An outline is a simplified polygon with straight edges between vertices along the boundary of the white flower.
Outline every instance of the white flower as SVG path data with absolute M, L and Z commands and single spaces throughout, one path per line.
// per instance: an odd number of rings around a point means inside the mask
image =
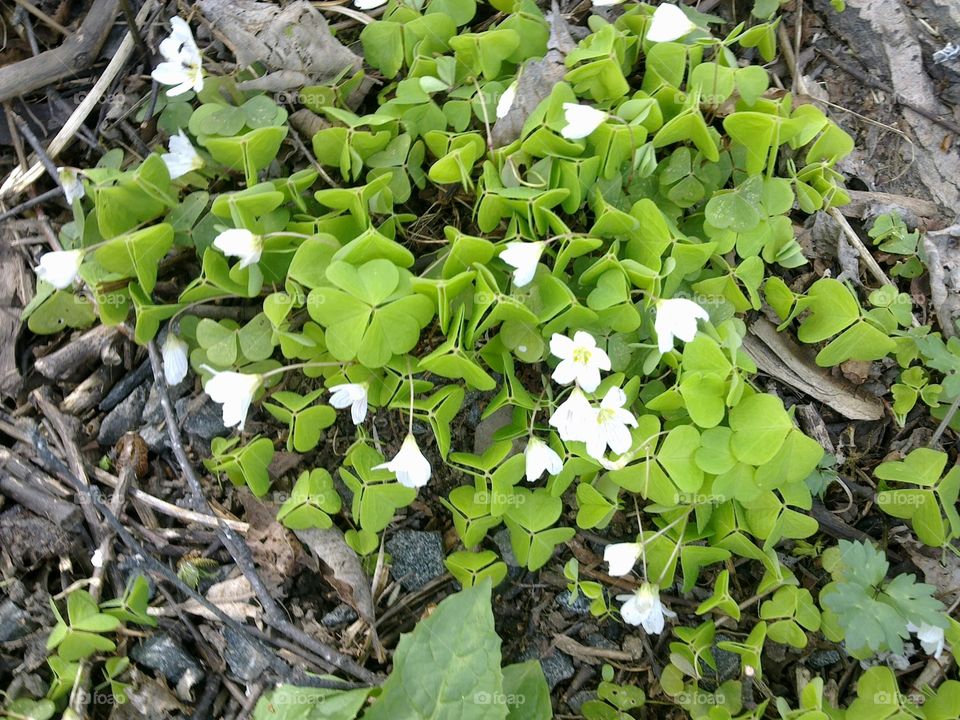
M 171 34 L 160 43 L 159 50 L 165 61 L 158 64 L 151 74 L 152 78 L 163 85 L 175 86 L 167 90 L 167 96 L 177 96 L 192 89 L 198 93 L 203 87 L 202 58 L 187 22 L 178 16 L 171 17 Z
M 91 557 L 91 565 L 95 568 L 103 568 L 103 554 L 100 548 L 97 548 L 94 553 Z
M 58 289 L 67 289 L 74 281 L 85 256 L 82 250 L 71 250 L 69 251 L 57 251 L 46 253 L 40 258 L 39 265 L 33 269 L 37 277 L 49 283 Z
M 361 10 L 370 10 L 386 4 L 387 0 L 354 0 L 354 5 Z
M 565 385 L 575 381 L 580 388 L 587 392 L 593 392 L 600 383 L 600 370 L 609 371 L 611 367 L 610 359 L 606 352 L 597 346 L 594 337 L 585 331 L 577 331 L 572 339 L 554 332 L 550 342 L 550 352 L 561 361 L 552 374 L 552 379 L 559 384 Z
M 595 459 L 603 458 L 607 446 L 618 455 L 626 452 L 631 448 L 632 438 L 627 426 L 637 427 L 637 421 L 631 412 L 622 407 L 626 402 L 626 394 L 618 387 L 611 387 L 606 393 L 601 402 L 600 408 L 596 411 L 593 419 L 594 425 L 588 432 L 588 436 L 586 441 L 588 454 Z
M 356 425 L 360 425 L 365 419 L 368 407 L 367 389 L 365 384 L 346 383 L 333 386 L 330 389 L 331 394 L 330 403 L 334 408 L 343 409 L 350 405 L 352 421 Z
M 513 273 L 513 282 L 516 287 L 523 287 L 530 283 L 534 277 L 538 263 L 543 252 L 545 245 L 544 241 L 527 242 L 521 241 L 509 242 L 500 254 L 502 260 L 515 269 Z
M 623 543 L 609 544 L 605 546 L 603 559 L 609 566 L 608 574 L 612 576 L 623 576 L 628 574 L 633 568 L 640 556 L 641 548 L 639 543 L 634 542 L 630 543 Z
M 545 470 L 551 475 L 558 475 L 563 468 L 563 462 L 560 457 L 552 448 L 537 437 L 531 437 L 524 451 L 527 482 L 534 482 L 540 478 Z
M 263 238 L 243 228 L 225 230 L 218 235 L 213 242 L 213 246 L 220 250 L 225 256 L 234 256 L 242 259 L 238 267 L 243 268 L 259 262 L 263 247 Z
M 596 412 L 580 388 L 575 387 L 566 400 L 554 411 L 549 420 L 549 424 L 557 429 L 561 439 L 565 441 L 586 441 L 588 437 L 588 432 L 595 421 Z
M 391 461 L 376 466 L 372 469 L 385 469 L 395 473 L 400 484 L 406 487 L 417 488 L 425 486 L 431 477 L 431 466 L 420 450 L 416 440 L 413 435 L 408 433 L 404 440 L 400 450 Z
M 923 622 L 919 628 L 911 623 L 907 623 L 907 629 L 909 632 L 916 633 L 922 647 L 927 654 L 939 659 L 944 649 L 945 642 L 944 629 Z
M 168 330 L 161 348 L 165 380 L 169 386 L 176 386 L 185 378 L 188 368 L 188 344 L 172 331 Z
M 569 139 L 577 139 L 586 138 L 609 117 L 608 113 L 601 111 L 589 106 L 581 105 L 577 103 L 563 103 L 566 125 L 561 131 L 562 137 Z
M 625 0 L 593 0 L 592 5 L 595 7 L 608 7 L 617 5 L 622 4 Z
M 505 117 L 511 109 L 516 96 L 517 86 L 517 82 L 515 81 L 510 85 L 509 85 L 499 98 L 496 109 L 496 117 L 499 119 Z
M 219 372 L 205 365 L 201 368 L 214 374 L 208 381 L 204 389 L 211 399 L 215 402 L 222 405 L 223 421 L 226 427 L 237 426 L 239 430 L 243 430 L 247 413 L 255 393 L 262 381 L 262 377 L 258 374 L 246 374 L 229 371 Z
M 65 198 L 69 205 L 73 205 L 74 201 L 84 197 L 85 193 L 85 189 L 80 177 L 80 172 L 77 168 L 69 167 L 57 167 L 59 181 L 63 189 Z
M 203 161 L 182 129 L 177 134 L 169 138 L 169 153 L 165 153 L 160 156 L 167 167 L 171 180 L 203 167 Z
M 652 42 L 667 42 L 676 40 L 688 34 L 698 28 L 678 6 L 664 3 L 658 6 L 653 15 L 651 24 L 646 35 L 646 39 Z
M 620 611 L 624 621 L 632 625 L 641 625 L 648 634 L 658 634 L 664 630 L 664 617 L 676 617 L 676 614 L 665 608 L 661 603 L 657 586 L 645 582 L 632 594 L 617 595 L 617 600 L 625 601 Z
M 709 314 L 698 304 L 690 300 L 682 298 L 659 300 L 656 305 L 656 316 L 654 328 L 657 335 L 659 351 L 662 355 L 673 349 L 674 338 L 678 338 L 686 342 L 692 341 L 697 334 L 697 320 L 709 320 Z

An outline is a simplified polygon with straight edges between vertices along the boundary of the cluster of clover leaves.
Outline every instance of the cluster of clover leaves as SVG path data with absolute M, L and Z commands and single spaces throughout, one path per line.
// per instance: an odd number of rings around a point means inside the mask
M 129 163 L 118 149 L 81 173 L 61 242 L 76 260 L 79 284 L 42 282 L 25 316 L 34 333 L 133 321 L 137 343 L 160 339 L 171 364 L 180 351 L 232 425 L 243 427 L 250 400 L 285 425 L 288 450 L 309 454 L 336 420 L 328 389 L 353 409 L 356 437 L 339 468 L 304 469 L 278 516 L 291 528 L 347 526 L 346 540 L 361 557 L 372 557 L 396 511 L 412 502 L 433 471 L 421 448 L 469 480 L 442 497 L 464 548 L 448 557 L 448 567 L 463 586 L 503 582 L 508 570 L 487 538 L 505 524 L 517 562 L 534 572 L 579 528 L 602 531 L 618 511 L 642 507 L 634 539 L 647 598 L 673 584 L 688 593 L 705 567 L 745 557 L 764 568 L 754 596 L 767 599 L 743 640 L 723 642 L 759 681 L 766 638 L 802 649 L 819 629 L 857 655 L 900 649 L 909 627 L 956 634 L 928 587 L 900 577 L 886 583 L 882 558 L 861 571 L 874 549 L 860 545 L 836 551 L 830 584 L 817 603 L 777 553 L 778 543 L 812 537 L 819 528 L 810 513 L 824 450 L 798 428 L 780 399 L 751 385 L 755 365 L 742 349 L 746 315 L 766 301 L 803 343 L 826 343 L 817 358 L 823 366 L 902 353 L 908 366 L 925 334 L 910 330 L 910 307 L 892 285 L 873 292 L 866 311 L 850 287 L 826 277 L 797 295 L 777 274 L 806 263 L 791 218 L 848 202 L 835 164 L 853 148 L 853 140 L 816 107 L 770 89 L 766 70 L 738 62 L 737 51 L 750 48 L 768 62 L 776 53 L 776 19 L 714 35 L 720 19 L 685 8 L 690 27 L 680 38 L 657 42 L 647 38 L 655 7 L 629 2 L 613 23 L 593 14 L 587 35 L 564 57 L 562 76 L 526 119 L 516 140 L 494 147 L 490 128 L 510 110 L 529 60 L 547 55 L 552 26 L 533 0 L 496 0 L 496 16 L 470 0 L 394 0 L 359 36 L 366 62 L 384 78 L 371 114 L 359 115 L 346 103 L 363 81 L 363 72 L 302 91 L 298 102 L 326 120 L 312 139 L 313 167 L 287 148 L 287 111 L 263 93 L 239 91 L 236 77 L 206 77 L 199 91 L 162 95 L 154 108 L 159 128 L 173 138 L 169 150 Z M 923 474 L 889 466 L 885 510 L 921 525 L 924 541 L 941 546 L 960 532 L 954 508 L 960 476 L 939 477 L 945 464 L 918 457 Z M 714 668 L 715 620 L 676 629 L 662 690 L 690 711 L 740 713 L 738 682 L 721 686 L 730 703 L 700 688 Z M 207 467 L 264 496 L 274 440 L 240 435 L 215 441 Z M 487 398 L 484 417 L 506 407 L 512 416 L 481 455 L 455 447 L 451 426 L 468 396 Z M 432 434 L 381 449 L 368 432 L 367 408 L 430 427 Z M 697 613 L 740 621 L 742 608 L 731 595 L 729 562 Z M 607 587 L 579 579 L 575 561 L 565 567 L 573 593 L 585 593 L 596 616 L 616 616 Z M 576 401 L 581 422 L 620 422 L 599 449 L 557 415 Z M 212 319 L 197 310 L 216 303 L 254 311 L 242 321 Z M 807 685 L 801 710 L 816 718 L 824 701 L 821 682 Z M 885 622 L 851 632 L 858 614 L 883 606 Z M 605 371 L 593 381 L 558 368 L 557 361 Z M 306 377 L 296 392 L 283 387 L 295 371 Z M 352 495 L 340 498 L 332 475 L 337 472 Z M 670 315 L 678 298 L 690 303 L 680 317 Z M 495 20 L 470 29 L 478 13 Z M 196 263 L 200 275 L 178 281 Z M 459 217 L 441 229 L 435 218 Z

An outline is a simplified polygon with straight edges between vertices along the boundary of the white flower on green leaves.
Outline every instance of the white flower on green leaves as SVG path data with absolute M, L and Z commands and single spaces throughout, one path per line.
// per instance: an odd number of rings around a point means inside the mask
M 69 205 L 73 205 L 74 201 L 81 199 L 85 194 L 85 189 L 80 177 L 80 172 L 76 167 L 57 167 L 58 177 L 59 181 L 63 189 L 65 198 Z
M 555 409 L 549 420 L 549 424 L 556 429 L 563 441 L 586 441 L 588 437 L 588 431 L 595 422 L 595 410 L 579 387 L 575 387 L 565 401 Z
M 697 320 L 709 321 L 709 314 L 698 304 L 690 300 L 682 298 L 659 300 L 656 304 L 656 316 L 654 327 L 657 337 L 659 350 L 662 355 L 673 349 L 675 337 L 686 342 L 692 341 L 697 334 Z
M 496 109 L 496 117 L 499 119 L 505 117 L 510 110 L 515 100 L 517 88 L 517 82 L 515 81 L 510 85 L 509 85 L 499 98 Z
M 623 407 L 628 399 L 620 387 L 611 387 L 606 393 L 594 415 L 593 422 L 586 441 L 588 455 L 596 459 L 604 457 L 607 446 L 618 455 L 627 452 L 633 443 L 629 427 L 637 427 L 637 420 L 631 412 Z
M 646 35 L 646 39 L 652 42 L 670 42 L 685 36 L 697 28 L 696 24 L 692 22 L 686 14 L 676 5 L 665 3 L 658 6 L 653 15 L 651 24 Z
M 631 543 L 621 543 L 609 544 L 605 546 L 603 559 L 608 565 L 608 574 L 612 576 L 624 576 L 631 572 L 640 556 L 641 548 L 639 543 L 633 542 Z
M 559 455 L 548 445 L 537 437 L 531 437 L 524 451 L 526 476 L 526 482 L 534 482 L 540 478 L 545 470 L 551 475 L 558 475 L 563 470 L 563 462 Z
M 263 237 L 243 228 L 223 230 L 214 240 L 213 245 L 225 255 L 240 258 L 239 268 L 243 268 L 259 262 L 263 247 Z
M 524 287 L 532 281 L 535 275 L 538 263 L 543 252 L 545 245 L 543 241 L 528 242 L 520 241 L 514 241 L 507 244 L 500 254 L 500 258 L 514 269 L 513 276 L 513 282 L 516 287 Z
M 384 469 L 389 470 L 395 474 L 399 483 L 405 487 L 418 488 L 425 486 L 431 477 L 432 472 L 430 464 L 422 453 L 414 436 L 408 432 L 400 449 L 393 459 L 388 462 L 375 466 L 373 470 Z
M 165 380 L 170 387 L 178 384 L 185 378 L 188 368 L 188 344 L 172 331 L 168 331 L 161 348 Z
M 605 121 L 609 118 L 609 114 L 590 106 L 567 102 L 562 104 L 566 124 L 561 130 L 561 136 L 568 139 L 580 139 L 585 138 L 591 134 Z
M 171 34 L 160 43 L 159 49 L 164 61 L 158 64 L 151 74 L 152 78 L 163 85 L 174 86 L 166 91 L 168 96 L 176 96 L 192 90 L 199 92 L 203 87 L 202 59 L 188 23 L 180 17 L 171 17 Z
M 46 253 L 40 258 L 39 265 L 33 269 L 38 279 L 46 281 L 58 289 L 65 289 L 71 286 L 75 280 L 84 257 L 83 250 L 71 250 L 67 251 L 57 251 Z
M 204 390 L 214 402 L 222 405 L 223 422 L 226 427 L 238 427 L 239 430 L 243 430 L 248 410 L 254 395 L 262 382 L 262 377 L 258 374 L 247 374 L 228 371 L 219 372 L 205 365 L 201 368 L 212 373 L 212 377 L 207 381 Z
M 203 161 L 182 129 L 177 134 L 170 137 L 169 144 L 169 152 L 160 155 L 167 168 L 171 179 L 175 179 L 203 166 Z
M 386 4 L 387 0 L 354 0 L 354 6 L 361 10 L 371 10 Z
M 587 392 L 593 392 L 600 383 L 600 371 L 609 371 L 611 367 L 610 359 L 606 352 L 597 346 L 595 338 L 585 331 L 577 331 L 572 339 L 557 333 L 553 334 L 550 343 L 550 352 L 561 361 L 552 374 L 552 379 L 559 384 L 565 385 L 575 381 L 580 388 Z
M 932 656 L 937 659 L 941 658 L 945 645 L 945 634 L 942 628 L 925 623 L 923 623 L 918 627 L 911 623 L 907 623 L 907 628 L 908 632 L 915 633 L 923 649 L 927 654 Z
M 360 425 L 365 419 L 368 408 L 367 388 L 365 384 L 347 383 L 330 387 L 331 396 L 330 403 L 334 408 L 343 409 L 349 406 L 351 410 L 351 417 L 354 425 Z
M 676 614 L 667 609 L 662 605 L 657 586 L 644 582 L 634 593 L 618 595 L 616 599 L 624 602 L 621 608 L 621 616 L 626 623 L 636 626 L 642 626 L 648 634 L 658 634 L 663 631 L 666 617 L 675 618 Z

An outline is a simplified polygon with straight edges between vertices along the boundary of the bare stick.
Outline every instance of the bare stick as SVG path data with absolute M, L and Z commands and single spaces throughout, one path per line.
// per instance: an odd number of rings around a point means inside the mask
M 317 641 L 289 622 L 277 603 L 270 594 L 256 570 L 249 548 L 243 539 L 224 523 L 219 524 L 218 533 L 224 545 L 253 588 L 264 610 L 266 622 L 270 625 L 340 669 L 366 682 L 376 682 L 376 676 L 333 648 Z M 210 508 L 204 496 L 201 484 L 182 444 L 174 411 L 166 386 L 160 355 L 155 341 L 151 341 L 147 347 L 171 447 L 187 482 L 195 509 L 199 512 L 210 513 Z
M 129 58 L 134 46 L 132 35 L 128 32 L 101 76 L 45 150 L 50 158 L 56 158 L 70 143 L 80 127 L 101 99 Z M 39 161 L 25 171 L 18 167 L 9 174 L 0 189 L 0 200 L 12 193 L 20 193 L 41 176 L 43 169 Z M 142 24 L 153 9 L 156 0 L 146 0 L 137 16 L 137 24 Z M 16 67 L 20 63 L 0 69 L 0 72 L 6 72 Z M 16 95 L 25 91 L 17 82 Z M 88 18 L 93 13 L 88 11 Z

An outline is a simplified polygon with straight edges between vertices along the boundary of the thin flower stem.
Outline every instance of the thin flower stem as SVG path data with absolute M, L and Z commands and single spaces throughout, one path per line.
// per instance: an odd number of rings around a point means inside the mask
M 410 407 L 408 427 L 408 432 L 411 436 L 413 433 L 414 405 L 414 379 L 411 371 L 409 373 L 409 359 L 408 362 L 408 372 L 410 392 Z
M 299 369 L 327 367 L 343 367 L 349 363 L 331 362 L 308 362 L 310 361 L 280 367 L 261 374 L 261 379 L 265 379 L 274 376 L 282 374 L 288 371 Z

